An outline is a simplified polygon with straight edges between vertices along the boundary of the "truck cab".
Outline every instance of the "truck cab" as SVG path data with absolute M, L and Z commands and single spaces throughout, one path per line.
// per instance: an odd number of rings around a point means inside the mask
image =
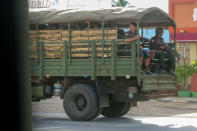
M 112 8 L 113 9 L 81 10 L 76 9 L 64 10 L 39 10 L 31 9 L 29 13 L 30 23 L 30 40 L 29 44 L 32 80 L 32 100 L 37 101 L 51 98 L 53 95 L 58 96 L 63 100 L 63 106 L 67 115 L 73 120 L 82 121 L 86 121 L 94 119 L 100 114 L 106 117 L 120 117 L 126 114 L 132 106 L 137 106 L 137 101 L 150 99 L 154 93 L 164 90 L 171 92 L 172 90 L 176 90 L 176 75 L 166 74 L 162 74 L 155 72 L 151 74 L 147 74 L 143 72 L 140 66 L 140 59 L 139 55 L 140 39 L 129 43 L 119 37 L 120 28 L 128 27 L 130 22 L 135 22 L 137 25 L 137 34 L 139 34 L 139 29 L 161 26 L 165 27 L 172 26 L 175 31 L 176 25 L 171 17 L 159 8 L 151 8 L 143 10 L 132 8 Z M 175 50 L 175 46 L 176 40 L 172 44 L 172 49 Z M 119 53 L 124 53 L 127 55 L 119 55 Z M 149 44 L 143 43 L 144 46 Z M 154 71 L 154 66 L 152 68 Z

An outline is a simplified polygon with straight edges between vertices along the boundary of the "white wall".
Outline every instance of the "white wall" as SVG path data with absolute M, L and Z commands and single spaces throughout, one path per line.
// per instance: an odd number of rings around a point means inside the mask
M 167 13 L 168 13 L 168 6 L 169 0 L 128 0 L 128 2 L 132 5 L 137 7 L 138 8 L 145 8 L 154 7 L 158 7 L 163 10 Z
M 57 0 L 28 0 L 28 4 L 29 8 L 52 8 L 56 6 L 57 6 L 56 1 Z
M 28 0 L 29 2 L 29 8 L 56 8 L 60 9 L 73 8 L 108 8 L 112 7 L 112 0 Z

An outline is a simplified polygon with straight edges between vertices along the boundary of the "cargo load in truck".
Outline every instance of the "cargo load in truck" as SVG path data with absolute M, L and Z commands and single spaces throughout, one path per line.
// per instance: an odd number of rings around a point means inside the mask
M 64 100 L 64 107 L 65 111 L 70 118 L 74 120 L 91 120 L 95 118 L 100 114 L 106 117 L 119 117 L 125 115 L 132 106 L 137 106 L 137 101 L 142 100 L 147 100 L 151 98 L 151 93 L 163 90 L 171 91 L 176 89 L 176 75 L 168 73 L 164 74 L 160 72 L 160 65 L 157 61 L 157 58 L 152 57 L 150 64 L 151 74 L 144 72 L 143 67 L 145 63 L 145 57 L 141 67 L 141 63 L 140 48 L 150 48 L 150 41 L 143 41 L 143 35 L 138 39 L 131 42 L 126 42 L 125 36 L 131 22 L 136 24 L 136 36 L 139 35 L 139 29 L 160 27 L 167 28 L 171 25 L 176 31 L 176 25 L 171 17 L 159 8 L 151 8 L 142 10 L 135 8 L 112 8 L 110 9 L 85 10 L 75 9 L 60 10 L 48 9 L 30 9 L 29 14 L 30 27 L 29 36 L 29 44 L 32 80 L 32 90 L 33 92 L 32 99 L 36 101 L 43 99 L 51 98 L 54 94 Z M 167 43 L 170 49 L 175 50 L 175 46 L 176 40 L 171 43 Z M 165 56 L 165 60 L 168 61 L 168 56 Z M 175 65 L 175 56 L 174 61 L 171 65 Z M 159 53 L 166 53 L 160 51 Z M 171 93 L 167 95 L 173 95 Z

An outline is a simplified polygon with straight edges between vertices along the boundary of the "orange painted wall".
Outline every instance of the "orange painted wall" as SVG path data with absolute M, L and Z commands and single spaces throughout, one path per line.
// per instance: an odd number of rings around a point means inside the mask
M 197 8 L 197 4 L 193 3 L 178 3 L 174 5 L 174 19 L 177 25 L 177 28 L 197 28 L 197 21 L 195 22 L 194 23 L 193 16 L 193 9 L 196 8 Z
M 184 30 L 184 33 L 197 33 L 197 22 L 194 22 L 193 17 L 193 9 L 196 8 L 197 8 L 197 0 L 169 0 L 169 13 L 171 17 L 175 20 L 177 26 L 176 31 L 178 33 L 180 33 L 180 30 Z M 169 27 L 170 34 L 174 33 L 173 30 L 173 28 Z

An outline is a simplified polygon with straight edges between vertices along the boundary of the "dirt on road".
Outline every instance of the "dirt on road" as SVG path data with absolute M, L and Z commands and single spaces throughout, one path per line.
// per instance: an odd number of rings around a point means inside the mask
M 170 103 L 161 102 L 155 99 L 151 99 L 153 100 L 146 101 L 142 101 L 138 102 L 138 106 L 136 107 L 132 107 L 131 109 L 127 115 L 132 116 L 149 116 L 164 117 L 182 114 L 191 113 L 197 113 L 197 104 L 195 103 L 180 103 L 168 102 Z M 32 102 L 32 112 L 39 112 L 56 113 L 64 113 L 63 104 L 63 100 L 62 100 L 58 97 L 52 97 L 51 99 L 43 100 L 42 100 L 39 102 Z

